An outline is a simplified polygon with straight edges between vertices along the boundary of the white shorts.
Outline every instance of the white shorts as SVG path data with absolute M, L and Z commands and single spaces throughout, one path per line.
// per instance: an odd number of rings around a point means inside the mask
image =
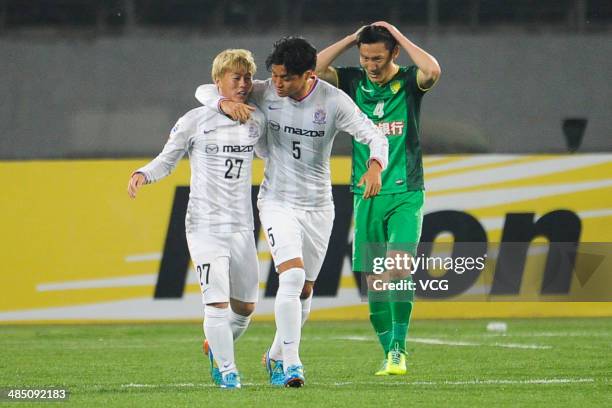
M 187 241 L 192 260 L 200 283 L 203 304 L 229 302 L 230 298 L 245 302 L 256 302 L 258 298 L 259 272 L 259 266 L 253 231 L 244 231 L 232 233 L 214 233 L 199 231 L 187 232 Z
M 319 273 L 325 257 L 332 229 L 335 214 L 333 207 L 320 210 L 304 210 L 291 208 L 275 201 L 259 200 L 258 205 L 260 218 L 276 267 L 286 261 L 296 258 L 302 258 L 307 281 L 315 281 Z

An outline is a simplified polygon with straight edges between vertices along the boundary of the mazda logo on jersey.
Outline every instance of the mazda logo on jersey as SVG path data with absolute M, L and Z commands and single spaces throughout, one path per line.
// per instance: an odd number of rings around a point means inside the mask
M 324 137 L 325 133 L 325 131 L 320 131 L 304 129 L 291 127 L 289 126 L 285 126 L 284 128 L 284 132 L 302 136 L 313 137 Z
M 235 153 L 246 152 L 252 152 L 253 150 L 253 146 L 251 145 L 224 145 L 223 148 L 223 152 Z
M 205 152 L 208 154 L 214 154 L 218 153 L 219 149 L 218 145 L 214 144 L 209 144 L 205 146 Z
M 269 125 L 272 130 L 276 131 L 280 130 L 280 126 L 277 122 L 273 121 L 269 121 Z

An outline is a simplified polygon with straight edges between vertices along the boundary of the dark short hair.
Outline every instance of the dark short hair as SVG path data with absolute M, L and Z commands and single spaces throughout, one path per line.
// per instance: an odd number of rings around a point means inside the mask
M 383 43 L 387 50 L 392 51 L 398 44 L 397 40 L 391 34 L 385 27 L 369 25 L 365 27 L 359 34 L 357 41 L 358 48 L 362 44 L 366 44 Z
M 295 74 L 300 75 L 309 70 L 314 70 L 316 66 L 317 52 L 315 48 L 306 40 L 300 37 L 284 37 L 274 43 L 274 47 L 272 53 L 266 58 L 266 66 L 269 72 L 272 65 L 284 65 L 288 75 L 294 75 Z

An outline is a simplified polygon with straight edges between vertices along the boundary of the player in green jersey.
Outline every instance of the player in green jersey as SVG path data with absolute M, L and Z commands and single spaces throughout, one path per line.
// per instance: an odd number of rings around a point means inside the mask
M 383 365 L 376 375 L 406 375 L 406 338 L 413 306 L 413 292 L 407 284 L 411 279 L 410 269 L 405 262 L 394 262 L 376 270 L 376 259 L 413 256 L 420 238 L 423 215 L 424 190 L 422 156 L 419 140 L 419 116 L 422 97 L 438 80 L 441 70 L 435 58 L 414 44 L 392 25 L 385 22 L 378 22 L 362 28 L 318 53 L 316 70 L 319 77 L 337 86 L 348 94 L 366 115 L 384 131 L 389 140 L 389 166 L 382 174 L 382 189 L 377 197 L 363 198 L 363 187 L 357 183 L 365 171 L 369 150 L 367 146 L 353 141 L 352 188 L 354 195 L 355 229 L 353 259 L 353 270 L 366 274 L 371 322 L 385 353 Z M 361 66 L 336 68 L 329 66 L 337 57 L 354 45 L 358 47 Z M 416 65 L 400 66 L 396 62 L 401 46 Z

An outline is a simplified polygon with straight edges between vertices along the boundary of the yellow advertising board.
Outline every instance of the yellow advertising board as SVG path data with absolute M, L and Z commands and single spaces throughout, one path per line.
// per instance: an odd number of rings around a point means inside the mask
M 176 271 L 177 276 L 187 276 L 180 295 L 160 296 L 159 277 L 175 201 L 189 184 L 189 162 L 183 160 L 173 174 L 161 182 L 143 187 L 136 201 L 129 199 L 126 190 L 129 174 L 148 160 L 77 160 L 55 161 L 0 162 L 0 175 L 3 191 L 0 206 L 3 220 L 0 313 L 0 323 L 115 321 L 152 321 L 202 318 L 202 310 L 198 283 L 193 271 Z M 514 214 L 533 214 L 534 222 L 548 214 L 563 211 L 579 218 L 579 243 L 612 243 L 612 154 L 574 154 L 570 155 L 462 155 L 430 156 L 425 158 L 426 192 L 426 215 L 450 211 L 469 215 L 483 227 L 488 243 L 500 242 Z M 504 302 L 459 302 L 417 301 L 414 318 L 454 318 L 548 316 L 612 316 L 612 303 L 604 302 L 612 289 L 612 268 L 609 257 L 604 256 L 589 270 L 587 280 L 572 276 L 568 293 L 586 292 L 595 293 L 597 302 L 528 302 L 519 295 Z M 337 285 L 318 284 L 326 294 L 313 301 L 313 318 L 338 319 L 365 319 L 367 306 L 361 302 L 351 270 L 349 252 L 352 233 L 350 229 L 344 232 L 346 240 L 334 240 L 329 251 L 341 261 L 331 275 L 339 277 Z M 262 318 L 271 318 L 273 300 L 266 291 L 270 267 L 270 256 L 265 239 L 259 239 L 261 301 L 256 312 Z M 335 194 L 349 195 L 350 157 L 332 158 L 332 181 Z M 530 290 L 541 276 L 525 272 L 519 294 Z M 351 202 L 350 198 L 336 201 L 337 216 L 350 217 L 352 208 L 337 208 Z M 263 162 L 255 161 L 253 183 L 258 186 L 263 176 Z M 544 263 L 541 254 L 529 254 L 528 264 L 538 265 Z M 579 253 L 575 265 L 587 264 L 588 257 Z M 481 281 L 488 278 L 484 272 Z

